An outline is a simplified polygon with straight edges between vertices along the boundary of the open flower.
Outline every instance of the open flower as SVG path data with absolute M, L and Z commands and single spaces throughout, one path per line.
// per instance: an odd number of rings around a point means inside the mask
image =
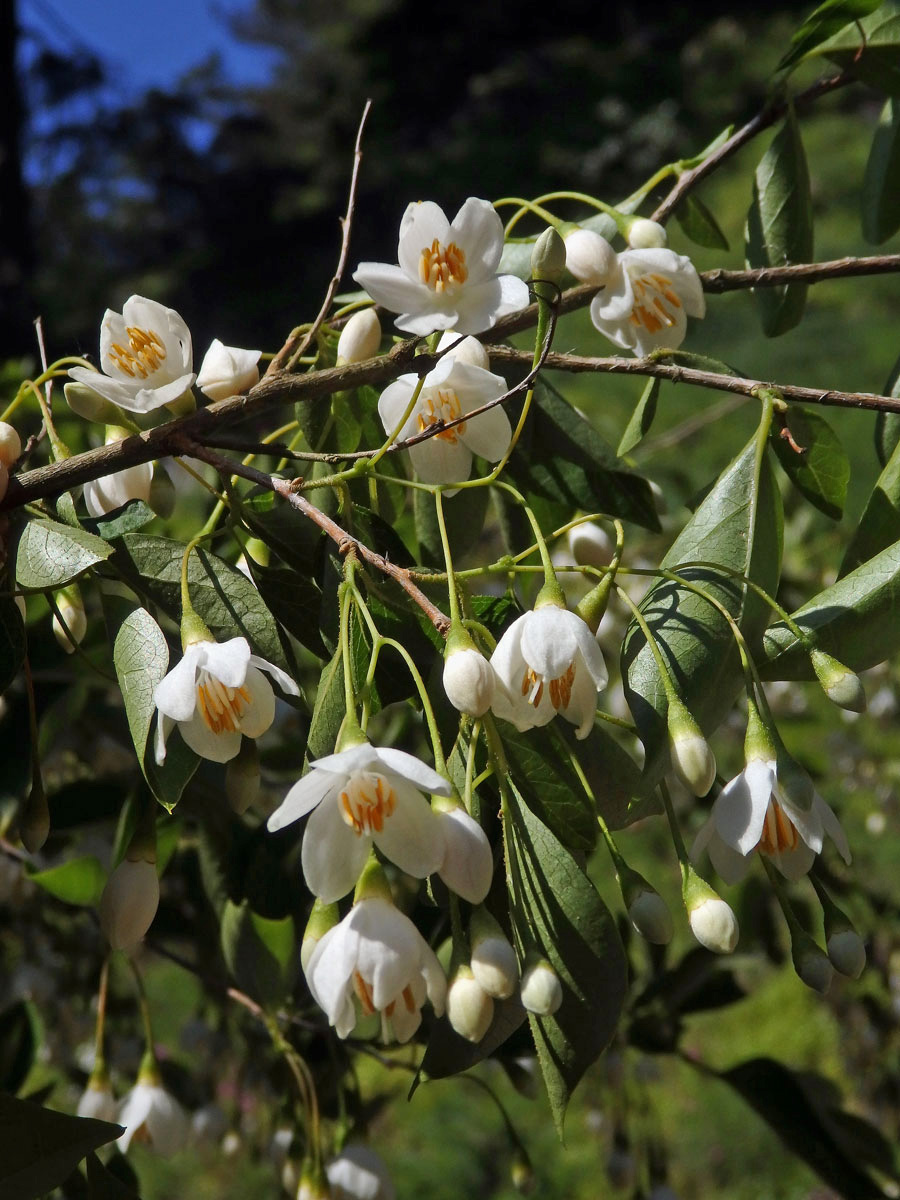
M 448 797 L 451 789 L 447 781 L 411 754 L 392 748 L 379 748 L 363 743 L 314 761 L 309 772 L 291 788 L 281 806 L 270 816 L 267 827 L 272 833 L 312 812 L 304 837 L 301 856 L 304 875 L 310 890 L 327 904 L 349 893 L 357 882 L 374 843 L 385 856 L 406 872 L 420 879 L 441 868 L 447 850 L 441 824 L 421 790 Z
M 593 726 L 597 692 L 606 685 L 607 675 L 602 652 L 584 620 L 576 614 L 553 604 L 545 604 L 517 619 L 502 636 L 491 658 L 491 665 L 502 686 L 495 690 L 492 709 L 497 716 L 509 721 L 520 731 L 547 724 L 558 713 L 577 726 L 576 737 L 585 738 Z
M 252 652 L 245 637 L 237 637 L 221 644 L 211 640 L 193 641 L 186 646 L 182 659 L 155 688 L 154 701 L 159 711 L 156 742 L 156 760 L 160 765 L 165 759 L 167 737 L 176 723 L 185 742 L 197 755 L 215 762 L 226 763 L 239 753 L 242 735 L 254 738 L 261 736 L 270 726 L 274 717 L 275 701 L 272 686 L 261 672 L 268 672 L 284 692 L 299 695 L 298 685 L 283 670 Z
M 363 1016 L 380 1013 L 383 1041 L 407 1042 L 421 1025 L 421 1008 L 427 996 L 437 1015 L 442 1015 L 446 993 L 446 978 L 436 957 L 411 921 L 386 899 L 376 897 L 359 900 L 341 922 L 322 936 L 308 961 L 306 975 L 310 990 L 340 1038 L 346 1038 L 357 1024 L 356 1000 Z
M 832 809 L 817 793 L 813 793 L 811 807 L 805 811 L 793 803 L 789 794 L 778 782 L 777 761 L 751 758 L 742 772 L 726 784 L 714 804 L 710 817 L 698 834 L 690 851 L 693 860 L 707 849 L 716 872 L 729 884 L 737 882 L 747 873 L 754 849 L 766 855 L 786 878 L 795 881 L 807 873 L 821 850 L 825 833 L 831 836 L 845 862 L 850 862 L 850 851 L 846 837 Z
M 470 196 L 450 224 L 442 209 L 432 201 L 409 204 L 401 222 L 398 250 L 399 265 L 370 262 L 360 263 L 353 277 L 377 303 L 400 314 L 395 323 L 400 330 L 419 335 L 452 328 L 463 334 L 474 334 L 491 328 L 500 316 L 523 308 L 530 302 L 526 283 L 512 275 L 496 275 L 503 248 L 504 237 L 502 222 L 490 202 Z
M 101 324 L 100 361 L 104 374 L 81 367 L 70 367 L 69 376 L 121 408 L 134 412 L 146 413 L 178 399 L 193 383 L 191 334 L 178 313 L 153 300 L 133 295 L 125 303 L 121 314 L 107 310 Z
M 116 1118 L 118 1123 L 125 1126 L 125 1131 L 117 1140 L 117 1147 L 122 1153 L 126 1153 L 132 1141 L 148 1143 L 152 1149 L 164 1157 L 174 1154 L 186 1144 L 189 1127 L 188 1116 L 179 1102 L 157 1080 L 142 1072 L 136 1085 L 123 1099 Z
M 411 461 L 420 479 L 428 483 L 451 483 L 468 479 L 473 455 L 479 455 L 494 463 L 503 457 L 511 441 L 511 427 L 503 407 L 499 404 L 474 418 L 463 421 L 409 447 Z M 425 432 L 432 427 L 456 421 L 502 395 L 508 390 L 504 378 L 447 354 L 425 378 L 414 408 L 397 435 L 402 440 Z M 408 406 L 418 382 L 416 374 L 403 374 L 383 391 L 378 402 L 379 417 L 388 433 L 396 428 Z
M 616 255 L 608 274 L 603 282 L 604 286 L 591 303 L 590 314 L 595 327 L 616 344 L 643 357 L 659 347 L 678 348 L 686 335 L 688 315 L 699 318 L 705 316 L 705 300 L 700 279 L 690 259 L 666 248 L 626 249 Z

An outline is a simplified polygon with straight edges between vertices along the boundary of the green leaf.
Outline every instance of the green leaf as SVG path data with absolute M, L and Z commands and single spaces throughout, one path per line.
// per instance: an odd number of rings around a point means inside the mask
M 735 461 L 727 467 L 662 560 L 661 567 L 675 570 L 682 563 L 697 561 L 717 563 L 744 574 L 773 594 L 777 590 L 782 550 L 782 517 L 780 497 L 765 446 L 758 431 Z M 640 607 L 683 700 L 703 728 L 710 733 L 726 715 L 743 676 L 729 623 L 713 606 L 681 584 L 662 579 L 651 588 Z M 646 749 L 645 786 L 650 787 L 666 767 L 668 752 L 665 691 L 654 657 L 635 621 L 627 631 L 622 654 L 622 670 L 627 699 Z M 757 642 L 771 614 L 767 605 L 745 586 L 711 568 L 695 567 L 680 573 L 709 593 L 732 614 L 752 647 Z
M 238 905 L 229 900 L 225 904 L 221 922 L 221 941 L 225 963 L 239 987 L 267 1007 L 274 1006 L 284 999 L 296 976 L 296 939 L 293 919 L 289 916 L 279 920 L 269 920 L 252 911 L 246 901 Z
M 314 576 L 317 572 L 323 549 L 328 539 L 322 530 L 289 504 L 275 501 L 274 493 L 266 491 L 242 499 L 241 510 L 242 519 L 254 535 L 266 543 L 288 564 L 305 576 Z
M 752 201 L 745 229 L 745 254 L 748 267 L 757 268 L 780 266 L 811 261 L 813 253 L 813 229 L 809 174 L 796 118 L 791 107 L 785 120 L 756 169 Z M 807 290 L 806 283 L 793 283 L 774 287 L 761 287 L 754 290 L 763 330 L 767 337 L 779 336 L 798 324 L 804 312 Z
M 622 457 L 629 453 L 647 434 L 655 417 L 661 381 L 658 377 L 648 380 L 617 447 L 617 456 Z
M 683 198 L 676 208 L 674 214 L 686 236 L 697 245 L 712 249 L 729 250 L 729 243 L 714 216 L 705 204 L 689 192 Z
M 509 779 L 514 781 L 521 799 L 562 844 L 570 849 L 590 852 L 597 842 L 598 824 L 591 803 L 575 771 L 567 760 L 565 750 L 548 728 L 536 728 L 520 734 L 506 721 L 498 725 L 510 770 Z
M 332 753 L 346 712 L 343 658 L 339 646 L 332 658 L 323 670 L 319 683 L 313 710 L 307 746 L 307 754 L 310 761 Z M 370 648 L 364 632 L 354 611 L 350 621 L 351 669 L 354 688 L 358 695 L 364 684 L 369 664 Z
M 613 918 L 579 864 L 514 791 L 514 799 L 505 811 L 505 841 L 507 853 L 507 876 L 514 935 L 521 958 L 534 948 L 555 968 L 564 988 L 561 1008 L 551 1017 L 529 1017 L 554 1121 L 561 1137 L 568 1098 L 585 1072 L 606 1048 L 615 1032 L 624 1001 L 627 977 L 626 961 Z
M 108 876 L 99 860 L 92 855 L 69 860 L 53 868 L 29 874 L 29 878 L 50 894 L 67 903 L 82 906 L 97 906 Z
M 900 193 L 900 103 L 892 99 L 887 100 L 876 128 L 866 166 L 861 198 L 862 232 L 868 242 L 879 245 L 900 229 L 900 205 L 897 200 Z
M 875 12 L 859 21 L 861 28 L 852 23 L 811 51 L 811 56 L 825 56 L 849 74 L 888 95 L 900 94 L 900 5 L 894 0 L 886 0 Z
M 734 125 L 730 124 L 724 129 L 702 150 L 697 154 L 688 158 L 681 159 L 679 165 L 685 170 L 690 170 L 698 166 L 724 145 L 731 136 L 734 130 Z
M 34 1061 L 37 1048 L 35 1025 L 28 1005 L 24 1000 L 19 1000 L 0 1013 L 0 1089 L 11 1094 L 17 1093 L 25 1082 Z
M 881 551 L 900 539 L 900 443 L 897 444 L 889 461 L 882 471 L 868 499 L 860 521 L 847 546 L 839 572 L 839 577 L 844 576 L 869 559 L 873 558 Z
M 96 1154 L 92 1152 L 87 1158 L 88 1200 L 139 1200 L 136 1192 L 124 1182 L 113 1174 L 101 1163 Z
M 0 1200 L 35 1200 L 67 1179 L 85 1155 L 120 1136 L 124 1131 L 121 1126 L 94 1119 L 73 1117 L 44 1108 L 37 1104 L 0 1094 L 0 1144 L 4 1148 L 0 1160 Z
M 142 499 L 131 499 L 123 506 L 110 513 L 97 518 L 85 518 L 83 523 L 85 528 L 108 542 L 125 533 L 137 531 L 155 519 L 157 513 Z
M 567 724 L 560 725 L 560 732 L 579 762 L 592 793 L 597 810 L 611 830 L 622 829 L 639 819 L 663 811 L 658 796 L 652 791 L 648 796 L 639 768 L 627 751 L 613 738 L 601 722 L 596 724 L 585 739 L 578 741 Z
M 542 506 L 551 527 L 570 519 L 573 508 L 600 512 L 627 520 L 655 531 L 659 526 L 650 487 L 646 480 L 621 468 L 614 453 L 593 425 L 578 413 L 550 384 L 542 379 L 537 384 L 530 416 L 507 468 L 512 480 L 533 506 Z
M 886 466 L 900 440 L 900 413 L 881 411 L 877 415 L 874 435 L 876 452 L 882 466 Z M 900 357 L 894 364 L 881 393 L 900 399 Z
M 410 1091 L 410 1097 L 422 1080 L 445 1078 L 462 1073 L 492 1055 L 523 1023 L 528 1015 L 516 995 L 505 1000 L 495 1000 L 493 1020 L 483 1038 L 477 1043 L 470 1042 L 456 1033 L 446 1017 L 435 1023 L 417 1076 Z
M 16 563 L 16 579 L 21 587 L 34 590 L 42 590 L 58 588 L 72 581 L 91 567 L 109 557 L 113 550 L 104 540 L 90 533 L 48 520 L 31 519 L 25 526 L 19 542 Z
M 781 429 L 774 427 L 769 437 L 780 464 L 799 491 L 818 509 L 827 516 L 837 520 L 842 516 L 850 474 L 850 463 L 841 441 L 824 419 L 815 412 L 792 405 L 784 416 L 785 425 L 795 443 L 803 453 L 798 452 L 781 433 Z
M 895 542 L 823 591 L 791 615 L 813 644 L 822 648 L 857 672 L 886 660 L 900 648 L 900 622 L 896 619 L 900 605 L 900 542 Z M 814 678 L 808 653 L 782 621 L 766 630 L 763 646 L 767 661 L 759 663 L 763 678 L 785 680 Z
M 283 628 L 314 654 L 322 658 L 326 654 L 319 627 L 322 602 L 322 592 L 316 581 L 308 574 L 301 574 L 292 568 L 262 565 L 248 556 L 247 561 L 253 580 L 270 611 Z
M 777 65 L 776 71 L 786 71 L 791 69 L 829 38 L 840 32 L 844 27 L 869 15 L 881 5 L 882 0 L 825 0 L 803 23 L 792 36 L 790 48 Z
M 0 694 L 2 694 L 17 675 L 24 660 L 26 649 L 26 640 L 25 629 L 21 614 L 14 600 L 9 596 L 0 596 Z

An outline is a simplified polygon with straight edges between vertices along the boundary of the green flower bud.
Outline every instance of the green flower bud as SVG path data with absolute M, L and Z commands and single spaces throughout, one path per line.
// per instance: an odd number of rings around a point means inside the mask
M 858 675 L 832 656 L 819 649 L 813 649 L 811 653 L 811 661 L 819 682 L 829 699 L 840 707 L 858 713 L 866 710 L 866 698 L 864 689 Z

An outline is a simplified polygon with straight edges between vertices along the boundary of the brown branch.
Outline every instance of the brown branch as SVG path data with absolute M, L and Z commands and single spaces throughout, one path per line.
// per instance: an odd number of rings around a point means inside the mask
M 716 294 L 744 288 L 778 286 L 786 283 L 797 282 L 815 283 L 825 280 L 900 272 L 900 254 L 852 258 L 848 257 L 817 263 L 739 270 L 716 269 L 704 272 L 700 276 L 704 292 Z
M 818 81 L 792 99 L 786 98 L 765 108 L 737 131 L 716 151 L 697 166 L 683 173 L 664 199 L 653 212 L 651 219 L 664 223 L 672 214 L 683 197 L 698 183 L 755 136 L 773 124 L 787 112 L 790 104 L 797 108 L 812 103 L 820 97 L 852 82 L 853 76 L 841 73 Z
M 364 561 L 397 582 L 424 613 L 438 632 L 445 637 L 450 627 L 450 619 L 425 596 L 412 580 L 409 571 L 393 563 L 358 540 L 292 488 L 291 483 L 271 476 L 252 467 L 224 457 L 198 443 L 192 442 L 182 437 L 179 452 L 202 460 L 212 465 L 224 477 L 235 475 L 245 478 L 275 493 L 319 526 L 336 544 L 343 555 L 352 550 Z
M 293 331 L 282 348 L 271 361 L 266 371 L 267 377 L 292 366 L 291 361 L 301 357 L 314 340 L 329 311 L 336 291 L 345 270 L 349 251 L 350 236 L 355 209 L 359 170 L 362 156 L 361 143 L 365 125 L 372 105 L 371 99 L 367 99 L 358 127 L 354 150 L 354 158 L 346 212 L 341 220 L 342 238 L 338 264 L 326 292 L 325 298 L 316 319 L 301 340 L 298 330 Z

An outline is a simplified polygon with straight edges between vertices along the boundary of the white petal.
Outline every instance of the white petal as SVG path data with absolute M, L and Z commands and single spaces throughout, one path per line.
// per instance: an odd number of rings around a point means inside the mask
M 585 667 L 595 686 L 595 690 L 599 691 L 606 686 L 608 676 L 604 656 L 595 636 L 584 621 L 576 614 L 568 614 L 575 618 L 576 623 L 571 626 Z
M 565 718 L 577 726 L 576 737 L 581 740 L 588 736 L 594 724 L 597 705 L 597 687 L 594 680 L 584 664 L 582 657 L 579 653 L 575 659 L 576 667 L 569 702 L 560 711 Z
M 422 251 L 431 248 L 435 239 L 445 248 L 453 239 L 450 235 L 450 225 L 442 209 L 435 202 L 426 201 L 409 204 L 402 219 L 398 247 L 398 260 L 400 267 L 409 279 L 420 280 L 419 264 Z
M 141 384 L 109 377 L 87 368 L 77 367 L 71 367 L 68 373 L 70 378 L 94 391 L 111 402 L 127 409 L 133 405 L 135 396 L 143 389 Z
M 385 748 L 371 747 L 374 752 L 374 761 L 387 768 L 389 772 L 406 780 L 422 790 L 442 796 L 450 796 L 452 788 L 448 781 L 414 755 L 394 748 Z
M 398 329 L 420 337 L 427 336 L 433 332 L 456 328 L 459 318 L 456 303 L 456 295 L 444 300 L 441 307 L 431 307 L 421 311 L 402 312 L 394 321 Z
M 182 1149 L 186 1142 L 188 1133 L 188 1119 L 184 1109 L 174 1097 L 160 1088 L 146 1120 L 146 1124 L 154 1151 L 166 1158 Z
M 622 268 L 621 263 L 617 260 L 616 268 L 603 288 L 593 300 L 591 306 L 591 317 L 596 325 L 607 322 L 615 323 L 629 319 L 634 303 L 634 293 L 630 277 Z
M 365 770 L 381 762 L 379 749 L 373 746 L 368 742 L 362 742 L 339 752 L 316 759 L 312 765 L 318 769 L 328 771 L 347 776 L 358 770 Z
M 263 674 L 256 667 L 249 665 L 242 687 L 249 693 L 250 699 L 248 705 L 243 710 L 237 722 L 241 733 L 248 737 L 258 738 L 271 726 L 275 712 L 275 699 L 272 687 Z
M 292 677 L 283 670 L 267 660 L 257 655 L 251 654 L 249 661 L 250 665 L 268 673 L 283 692 L 293 695 L 300 695 L 300 689 Z
M 401 376 L 387 387 L 380 395 L 378 403 L 378 414 L 386 433 L 391 433 L 397 426 L 408 406 L 417 382 L 417 376 L 410 374 Z M 417 408 L 414 409 L 403 425 L 398 436 L 401 441 L 418 432 L 416 420 Z
M 450 484 L 467 480 L 470 473 L 472 458 L 472 452 L 462 440 L 451 441 L 447 436 L 436 435 L 409 448 L 410 460 L 421 482 Z
M 749 854 L 760 841 L 771 792 L 773 773 L 767 764 L 753 759 L 742 772 L 726 784 L 713 806 L 713 814 L 720 837 L 729 845 L 743 855 Z
M 87 509 L 91 516 L 97 517 L 113 511 L 133 499 L 148 500 L 152 482 L 153 464 L 149 462 L 125 469 L 86 483 L 84 487 L 84 498 Z
M 154 702 L 159 710 L 176 721 L 185 721 L 190 719 L 195 710 L 197 702 L 196 687 L 199 664 L 199 644 L 188 647 L 182 658 L 173 669 L 169 671 L 156 687 L 154 694 Z
M 313 767 L 307 774 L 292 786 L 281 805 L 268 817 L 267 828 L 270 832 L 275 832 L 302 818 L 331 793 L 339 791 L 346 780 L 346 775 L 336 774 Z
M 816 853 L 801 839 L 793 850 L 777 851 L 769 856 L 775 866 L 789 881 L 796 882 L 807 874 L 815 861 Z
M 817 811 L 825 832 L 830 835 L 845 863 L 849 864 L 851 860 L 851 852 L 847 838 L 837 817 L 829 805 L 817 794 L 814 797 L 813 806 Z
M 503 224 L 494 207 L 486 200 L 470 197 L 464 203 L 453 220 L 448 233 L 448 240 L 454 243 L 464 252 L 466 265 L 471 283 L 477 283 L 495 274 L 501 258 L 504 241 Z
M 315 948 L 306 969 L 307 980 L 314 998 L 324 1011 L 340 1037 L 347 1037 L 357 1023 L 351 992 L 352 975 L 356 965 L 355 955 L 358 941 L 355 931 L 348 929 L 346 918 L 337 926 L 326 932 Z
M 521 649 L 525 660 L 536 673 L 549 681 L 564 675 L 573 661 L 579 644 L 576 628 L 581 619 L 561 608 L 548 604 L 526 615 L 521 641 Z
M 153 1093 L 156 1089 L 146 1084 L 137 1084 L 123 1099 L 118 1112 L 117 1119 L 118 1123 L 125 1126 L 125 1132 L 117 1140 L 117 1147 L 123 1155 L 127 1150 L 134 1136 L 145 1122 L 153 1103 L 154 1098 Z
M 335 793 L 317 807 L 310 817 L 304 836 L 301 855 L 303 872 L 308 888 L 325 903 L 331 903 L 341 898 L 354 888 L 365 864 L 371 844 L 371 838 L 363 834 L 357 834 L 343 819 Z
M 752 861 L 752 855 L 742 855 L 726 842 L 715 832 L 709 842 L 708 848 L 710 860 L 714 868 L 725 883 L 732 885 L 737 883 L 744 878 L 750 868 Z
M 155 760 L 158 765 L 162 765 L 166 756 L 166 742 L 168 737 L 176 723 L 173 719 L 159 712 L 157 716 L 157 722 L 155 746 Z
M 483 901 L 489 890 L 493 875 L 493 853 L 489 842 L 482 828 L 461 806 L 457 806 L 453 811 L 438 813 L 446 849 L 444 858 L 438 873 L 446 885 L 469 903 L 478 904 Z
M 192 369 L 192 345 L 190 332 L 185 322 L 176 311 L 151 299 L 133 295 L 123 305 L 124 324 L 156 333 L 164 343 L 166 355 L 159 373 L 164 378 L 173 379 Z
M 496 276 L 483 282 L 463 285 L 453 296 L 457 314 L 456 322 L 452 327 L 461 334 L 477 334 L 493 327 L 499 317 L 525 307 L 528 302 L 528 289 L 524 282 L 513 276 Z
M 89 385 L 109 399 L 113 399 L 121 408 L 138 413 L 146 413 L 177 400 L 192 386 L 195 377 L 192 373 L 180 376 L 176 379 L 159 387 L 141 387 L 116 396 L 94 384 Z
M 222 643 L 211 641 L 195 643 L 199 650 L 198 663 L 225 686 L 235 688 L 242 686 L 246 676 L 250 660 L 251 652 L 246 638 L 239 636 Z
M 491 462 L 497 462 L 505 453 L 511 441 L 512 431 L 509 419 L 502 405 L 498 405 L 490 410 L 479 415 L 466 423 L 465 429 L 459 435 L 463 442 L 473 454 L 479 455 Z M 463 412 L 487 402 L 492 396 L 481 398 L 468 404 L 462 395 L 458 393 Z M 504 384 L 504 390 L 495 394 L 501 396 L 506 389 Z
M 385 778 L 394 791 L 396 803 L 393 813 L 385 818 L 382 830 L 373 834 L 375 844 L 387 858 L 407 873 L 417 878 L 423 878 L 437 870 L 444 857 L 445 849 L 441 824 L 422 793 L 406 781 L 396 776 Z
M 241 732 L 224 730 L 215 734 L 206 723 L 202 715 L 198 711 L 190 720 L 178 722 L 178 728 L 184 741 L 196 754 L 210 761 L 221 763 L 228 762 L 239 753 L 241 742 Z
M 425 284 L 418 281 L 417 275 L 410 277 L 398 266 L 375 262 L 362 262 L 353 274 L 353 278 L 375 302 L 394 312 L 410 312 L 421 313 L 434 307 L 436 297 Z

